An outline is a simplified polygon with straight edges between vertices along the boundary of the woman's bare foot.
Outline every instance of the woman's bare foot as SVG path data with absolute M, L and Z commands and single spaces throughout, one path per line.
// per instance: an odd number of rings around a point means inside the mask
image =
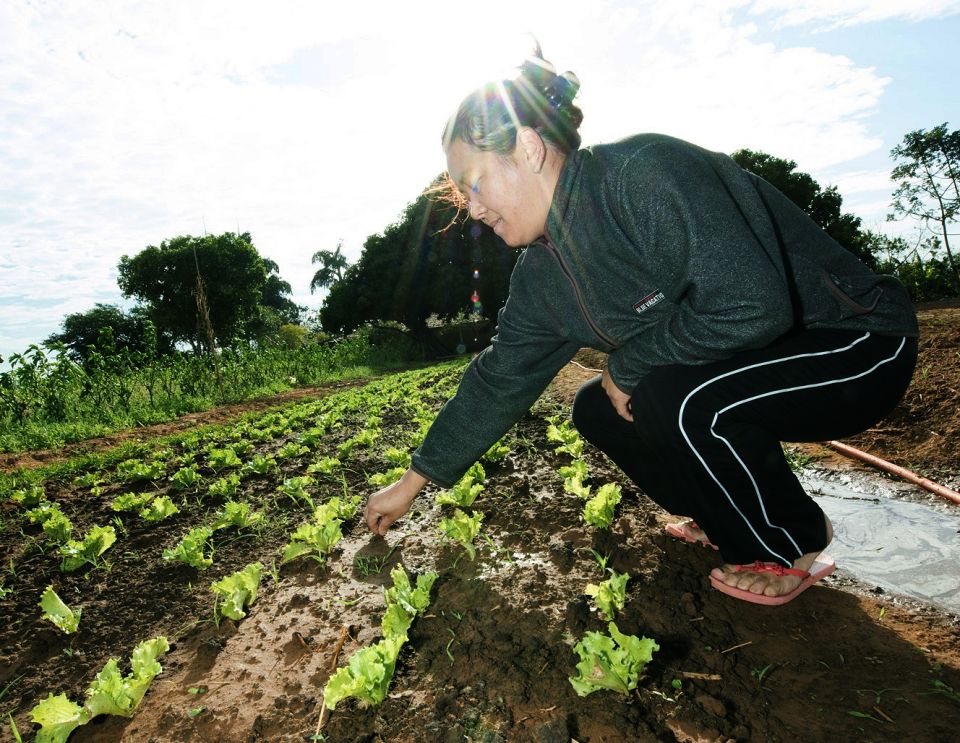
M 803 580 L 800 576 L 789 574 L 780 574 L 770 571 L 756 572 L 744 566 L 739 571 L 735 565 L 726 564 L 711 571 L 711 576 L 727 585 L 752 593 L 772 597 L 783 596 L 795 590 Z M 792 567 L 807 573 L 823 550 L 818 551 L 805 554 L 796 560 Z M 832 522 L 824 515 L 827 534 L 827 547 L 832 540 L 833 534 Z

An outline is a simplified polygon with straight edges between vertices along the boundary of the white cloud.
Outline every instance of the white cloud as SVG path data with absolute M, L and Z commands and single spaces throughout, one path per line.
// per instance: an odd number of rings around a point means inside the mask
M 960 13 L 960 3 L 955 0 L 911 0 L 907 2 L 900 0 L 753 0 L 752 9 L 754 13 L 771 13 L 777 15 L 777 25 L 786 27 L 812 24 L 823 30 L 857 25 L 873 22 L 895 19 L 918 21 Z

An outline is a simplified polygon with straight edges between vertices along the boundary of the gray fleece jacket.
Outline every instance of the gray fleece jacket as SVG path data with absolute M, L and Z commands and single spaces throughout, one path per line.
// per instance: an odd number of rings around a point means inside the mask
M 706 363 L 765 346 L 796 327 L 845 329 L 914 337 L 919 333 L 910 299 L 896 278 L 874 274 L 824 232 L 806 214 L 767 182 L 741 169 L 731 158 L 664 135 L 642 134 L 606 145 L 583 148 L 566 159 L 555 191 L 544 238 L 527 247 L 517 261 L 493 342 L 469 364 L 455 396 L 446 403 L 412 460 L 413 470 L 448 488 L 527 411 L 557 373 L 584 346 L 607 353 L 611 378 L 622 391 L 632 392 L 653 366 Z

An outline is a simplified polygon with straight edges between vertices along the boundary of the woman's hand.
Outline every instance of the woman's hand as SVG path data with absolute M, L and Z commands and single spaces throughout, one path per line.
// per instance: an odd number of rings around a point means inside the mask
M 370 530 L 381 536 L 385 535 L 392 524 L 409 510 L 416 496 L 426 484 L 428 480 L 409 468 L 400 480 L 378 491 L 369 498 L 365 508 L 365 519 Z
M 630 395 L 619 389 L 613 381 L 606 367 L 602 374 L 602 386 L 615 409 L 620 416 L 626 420 L 632 423 L 633 419 L 632 413 L 630 409 Z

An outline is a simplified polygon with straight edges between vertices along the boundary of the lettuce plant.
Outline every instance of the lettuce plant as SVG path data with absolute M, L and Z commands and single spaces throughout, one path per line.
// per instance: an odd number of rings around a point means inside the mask
M 213 556 L 212 536 L 214 529 L 209 526 L 201 526 L 190 530 L 173 549 L 165 549 L 162 554 L 163 560 L 177 560 L 200 570 L 204 570 L 212 564 Z M 209 550 L 209 554 L 205 554 L 205 550 Z
M 308 522 L 301 524 L 291 536 L 290 542 L 286 546 L 282 555 L 281 564 L 284 564 L 298 557 L 315 553 L 314 559 L 321 563 L 325 562 L 327 556 L 332 549 L 342 538 L 341 523 L 340 519 L 334 519 L 322 524 Z
M 397 605 L 412 616 L 422 613 L 429 606 L 431 589 L 438 576 L 434 571 L 418 576 L 415 589 L 413 586 L 404 568 L 398 564 L 391 572 L 393 587 L 385 589 L 384 596 L 387 606 Z
M 73 530 L 73 525 L 69 518 L 64 514 L 56 504 L 52 504 L 53 507 L 46 512 L 42 527 L 45 534 L 49 540 L 57 544 L 64 544 L 69 541 Z
M 118 512 L 137 511 L 143 508 L 152 497 L 151 493 L 136 493 L 128 492 L 114 498 L 111 504 L 111 509 Z
M 476 462 L 454 486 L 449 490 L 436 495 L 436 503 L 442 505 L 447 504 L 465 507 L 471 506 L 477 497 L 484 489 L 485 472 L 480 462 Z
M 232 473 L 224 477 L 220 478 L 212 482 L 208 489 L 208 494 L 214 497 L 221 498 L 230 498 L 236 494 L 240 485 L 240 476 L 236 473 Z
M 324 689 L 324 698 L 328 708 L 334 710 L 340 701 L 349 697 L 355 698 L 365 705 L 379 705 L 385 697 L 392 679 L 398 654 L 404 642 L 401 637 L 386 637 L 378 643 L 361 649 L 352 655 L 346 666 L 340 668 L 328 681 Z
M 411 460 L 411 453 L 407 450 L 394 447 L 389 447 L 384 452 L 384 457 L 388 463 L 395 467 L 399 467 L 406 468 L 410 466 Z
M 210 584 L 215 596 L 215 606 L 214 613 L 236 620 L 240 620 L 246 616 L 245 607 L 249 607 L 256 599 L 264 566 L 261 562 L 249 564 L 241 570 Z
M 43 619 L 51 622 L 66 634 L 71 634 L 77 631 L 82 611 L 80 608 L 75 611 L 65 604 L 55 591 L 51 583 L 42 594 L 39 604 L 43 611 Z
M 298 476 L 285 479 L 283 483 L 278 489 L 279 492 L 285 495 L 295 502 L 308 504 L 310 508 L 314 508 L 314 501 L 305 488 L 312 485 L 316 482 L 312 476 Z
M 121 462 L 117 465 L 116 472 L 119 479 L 126 482 L 150 481 L 158 479 L 164 474 L 165 468 L 165 464 L 161 462 L 145 462 L 135 459 L 130 459 Z
M 215 530 L 232 526 L 236 527 L 240 529 L 248 528 L 257 523 L 263 518 L 262 512 L 252 512 L 250 504 L 246 502 L 241 502 L 230 500 L 224 503 L 224 507 L 218 514 L 213 527 Z
M 275 458 L 270 456 L 257 454 L 253 456 L 251 460 L 246 463 L 244 470 L 253 474 L 264 475 L 279 469 Z
M 207 463 L 210 468 L 217 472 L 223 469 L 239 467 L 243 464 L 234 450 L 229 447 L 224 449 L 214 449 L 209 453 Z
M 472 561 L 475 557 L 475 548 L 473 543 L 480 530 L 480 525 L 483 519 L 483 513 L 477 512 L 470 516 L 458 508 L 452 517 L 441 519 L 438 528 L 446 537 L 461 544 Z
M 301 456 L 309 452 L 309 448 L 295 441 L 291 441 L 278 449 L 276 453 L 276 459 L 281 460 L 289 459 Z
M 335 457 L 323 457 L 308 466 L 307 471 L 310 474 L 320 473 L 319 474 L 331 475 L 335 469 L 341 466 L 341 461 Z
M 368 483 L 375 487 L 381 488 L 391 484 L 400 480 L 400 479 L 406 471 L 406 467 L 394 467 L 382 473 L 376 473 L 368 477 Z
M 589 632 L 572 648 L 580 660 L 577 665 L 578 676 L 568 678 L 578 696 L 584 696 L 602 689 L 608 689 L 626 695 L 636 688 L 641 673 L 659 647 L 654 640 L 621 633 L 612 620 L 608 625 L 608 636 L 596 631 Z
M 87 564 L 96 565 L 100 556 L 116 542 L 116 534 L 113 526 L 94 526 L 87 533 L 82 540 L 70 540 L 60 546 L 59 551 L 63 559 L 60 566 L 62 572 L 72 572 Z
M 355 516 L 358 510 L 362 497 L 358 495 L 342 499 L 341 497 L 335 496 L 319 506 L 314 510 L 313 519 L 319 526 L 333 519 L 339 519 L 343 521 L 347 521 Z
M 147 521 L 154 522 L 160 521 L 178 513 L 180 509 L 176 506 L 168 496 L 155 496 L 149 505 L 142 509 L 139 514 L 141 518 Z
M 610 569 L 611 577 L 598 584 L 588 584 L 585 590 L 586 594 L 594 598 L 598 610 L 603 618 L 610 620 L 614 618 L 617 611 L 624 608 L 626 596 L 626 585 L 629 579 L 629 575 L 625 573 L 619 573 Z
M 583 517 L 586 522 L 599 528 L 607 528 L 612 524 L 615 506 L 621 501 L 621 489 L 619 485 L 612 483 L 607 483 L 599 488 L 596 494 L 584 504 Z
M 35 738 L 35 743 L 65 743 L 74 729 L 87 722 L 83 707 L 70 700 L 64 693 L 54 696 L 51 692 L 47 698 L 36 705 L 31 712 L 31 718 L 34 723 L 42 725 Z
M 504 443 L 502 439 L 495 443 L 488 449 L 486 453 L 482 455 L 482 459 L 488 462 L 493 463 L 501 462 L 511 450 L 509 446 Z
M 202 479 L 194 465 L 181 468 L 173 475 L 169 479 L 173 488 L 179 491 L 183 491 L 190 490 L 198 486 Z

